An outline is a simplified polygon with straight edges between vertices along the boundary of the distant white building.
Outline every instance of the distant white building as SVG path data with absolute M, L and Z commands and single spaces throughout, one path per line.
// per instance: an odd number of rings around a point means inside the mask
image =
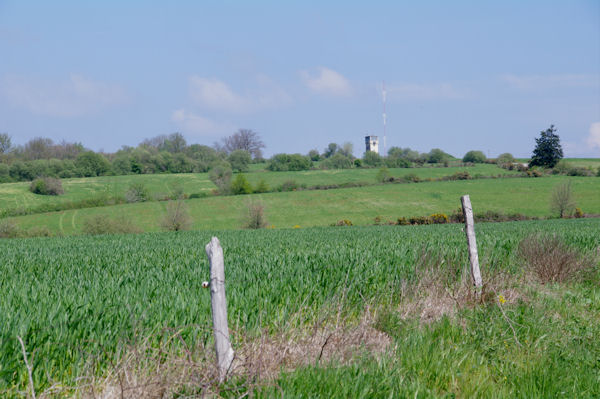
M 375 136 L 371 135 L 369 136 L 365 136 L 365 139 L 366 151 L 372 151 L 378 153 L 379 153 L 378 144 L 379 144 L 378 137 L 379 136 Z

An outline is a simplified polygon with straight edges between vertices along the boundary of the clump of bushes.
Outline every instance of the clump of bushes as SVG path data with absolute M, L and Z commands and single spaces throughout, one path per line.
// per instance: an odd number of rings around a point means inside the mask
M 132 183 L 129 188 L 125 195 L 125 198 L 128 203 L 140 202 L 144 202 L 149 200 L 150 196 L 149 191 L 146 186 L 142 183 Z
M 60 179 L 49 177 L 44 177 L 33 180 L 30 186 L 30 191 L 35 194 L 44 195 L 60 195 L 65 194 Z
M 310 158 L 299 154 L 275 154 L 271 159 L 267 169 L 273 171 L 296 171 L 309 170 L 312 166 L 312 162 Z
M 380 168 L 376 176 L 376 181 L 381 183 L 385 182 L 389 182 L 394 180 L 390 173 L 389 169 L 387 167 L 383 167 L 381 168 Z
M 231 182 L 231 193 L 235 195 L 251 194 L 253 191 L 251 186 L 244 175 L 240 173 L 235 176 L 237 177 Z
M 472 178 L 468 171 L 458 171 L 451 175 L 442 177 L 441 180 L 446 180 L 450 181 L 457 180 L 467 180 L 472 179 Z
M 299 187 L 295 180 L 286 180 L 278 189 L 278 191 L 284 192 L 289 191 L 294 191 L 298 189 Z
M 0 238 L 16 238 L 22 236 L 22 232 L 18 225 L 12 221 L 8 220 L 2 220 L 0 223 Z
M 84 234 L 92 235 L 111 234 L 141 233 L 141 230 L 128 219 L 124 217 L 121 217 L 113 219 L 105 215 L 98 215 L 85 219 L 82 230 Z
M 346 219 L 343 219 L 338 221 L 335 223 L 331 225 L 333 226 L 353 226 L 353 224 L 350 220 Z

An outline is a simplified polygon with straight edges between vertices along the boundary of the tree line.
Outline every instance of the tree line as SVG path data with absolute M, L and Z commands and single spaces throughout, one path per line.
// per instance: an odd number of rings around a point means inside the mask
M 437 147 L 424 154 L 409 148 L 391 147 L 385 157 L 371 151 L 366 151 L 361 159 L 354 156 L 352 143 L 331 143 L 321 152 L 314 148 L 306 154 L 276 154 L 268 160 L 263 159 L 262 150 L 266 147 L 259 134 L 249 129 L 241 129 L 211 146 L 199 144 L 189 144 L 181 133 L 162 135 L 144 140 L 135 147 L 125 146 L 113 153 L 95 152 L 86 148 L 81 143 L 55 142 L 48 138 L 35 138 L 23 145 L 13 146 L 9 134 L 0 133 L 0 182 L 31 181 L 38 177 L 72 178 L 113 175 L 172 173 L 198 173 L 214 171 L 213 176 L 247 171 L 251 163 L 268 162 L 267 169 L 274 171 L 297 171 L 315 168 L 338 169 L 382 167 L 406 167 L 421 166 L 426 163 L 447 165 L 456 158 Z M 552 167 L 563 157 L 556 129 L 552 126 L 547 130 L 542 132 L 532 157 L 532 165 Z M 482 151 L 470 151 L 462 158 L 462 162 L 477 163 L 490 162 Z M 513 164 L 515 160 L 511 154 L 505 153 L 498 156 L 497 163 L 507 165 Z

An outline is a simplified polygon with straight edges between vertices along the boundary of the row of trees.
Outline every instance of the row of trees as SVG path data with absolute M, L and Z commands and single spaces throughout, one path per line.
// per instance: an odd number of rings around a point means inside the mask
M 31 180 L 41 176 L 66 178 L 71 177 L 87 177 L 111 174 L 119 175 L 134 174 L 208 172 L 217 166 L 239 172 L 247 171 L 252 162 L 264 162 L 262 154 L 265 144 L 257 133 L 248 129 L 241 129 L 211 147 L 199 144 L 188 144 L 182 134 L 161 135 L 143 141 L 136 147 L 125 146 L 115 153 L 98 153 L 85 149 L 81 143 L 68 143 L 64 141 L 58 144 L 47 138 L 35 138 L 21 146 L 12 146 L 9 134 L 0 134 L 0 182 Z M 308 170 L 315 167 L 315 161 L 322 169 L 346 169 L 356 167 L 409 167 L 416 165 L 446 163 L 457 159 L 437 148 L 423 154 L 409 148 L 391 147 L 386 158 L 370 151 L 365 153 L 362 158 L 353 157 L 353 145 L 347 142 L 342 144 L 330 143 L 321 154 L 315 148 L 306 155 L 296 154 L 276 154 L 269 160 L 268 169 L 274 171 Z M 562 157 L 562 148 L 555 128 L 551 125 L 537 140 L 530 166 L 554 167 Z M 482 151 L 470 151 L 462 158 L 463 162 L 477 163 L 488 162 Z M 507 153 L 499 156 L 496 163 L 505 165 L 515 163 L 515 158 Z

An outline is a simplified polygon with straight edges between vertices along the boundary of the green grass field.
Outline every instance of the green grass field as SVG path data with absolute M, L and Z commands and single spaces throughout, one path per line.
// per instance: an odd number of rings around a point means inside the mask
M 88 178 L 62 179 L 65 194 L 60 196 L 43 196 L 34 194 L 29 191 L 30 183 L 26 182 L 0 184 L 0 211 L 19 208 L 28 209 L 34 209 L 45 204 L 52 204 L 82 201 L 100 197 L 123 197 L 133 183 L 141 183 L 147 187 L 152 197 L 163 197 L 171 195 L 177 186 L 185 193 L 189 195 L 193 193 L 208 193 L 217 187 L 210 181 L 207 173 L 200 174 L 169 174 L 147 175 L 107 176 Z M 256 164 L 245 176 L 254 187 L 263 179 L 271 189 L 275 189 L 286 181 L 293 180 L 299 185 L 303 184 L 307 186 L 364 182 L 374 184 L 378 169 L 362 169 L 291 172 L 266 172 L 263 164 Z M 391 174 L 396 177 L 413 174 L 422 179 L 435 178 L 451 175 L 459 171 L 467 170 L 472 176 L 485 176 L 510 175 L 516 173 L 499 168 L 494 165 L 483 164 L 464 168 L 432 168 L 390 169 Z
M 16 336 L 22 337 L 32 358 L 34 384 L 39 394 L 56 382 L 61 386 L 76 384 L 79 376 L 105 376 L 124 353 L 121 345 L 152 336 L 151 347 L 190 345 L 205 342 L 210 351 L 210 292 L 200 287 L 209 274 L 204 246 L 213 234 L 219 236 L 225 251 L 229 320 L 236 351 L 249 340 L 310 335 L 313 327 L 336 323 L 336 314 L 351 326 L 367 312 L 376 316 L 370 325 L 390 338 L 390 345 L 379 355 L 358 351 L 355 357 L 341 363 L 312 359 L 310 363 L 278 374 L 273 382 L 251 387 L 259 397 L 436 397 L 597 397 L 600 393 L 598 357 L 600 353 L 600 290 L 597 281 L 547 286 L 540 291 L 508 286 L 493 295 L 520 295 L 502 306 L 506 316 L 513 321 L 514 334 L 495 301 L 486 305 L 468 306 L 453 315 L 422 324 L 418 317 L 406 316 L 401 306 L 407 295 L 403 282 L 414 282 L 419 268 L 427 266 L 425 255 L 453 273 L 464 273 L 468 261 L 464 235 L 460 225 L 385 226 L 246 231 L 206 231 L 110 236 L 0 240 L 0 397 L 20 396 L 27 388 L 27 372 Z M 515 253 L 521 238 L 540 231 L 557 233 L 568 245 L 588 257 L 600 247 L 600 219 L 582 219 L 480 224 L 476 227 L 484 280 L 494 272 L 501 271 L 520 276 L 523 263 Z M 239 397 L 249 385 L 243 376 L 222 387 L 224 396 Z M 170 340 L 173 330 L 182 341 Z
M 210 197 L 185 201 L 193 221 L 193 229 L 234 229 L 242 227 L 242 220 L 248 201 L 259 199 L 264 202 L 269 223 L 277 228 L 326 226 L 346 218 L 358 225 L 373 224 L 374 217 L 379 216 L 384 220 L 395 220 L 399 217 L 424 216 L 439 212 L 448 214 L 460 207 L 460 196 L 470 194 L 475 212 L 496 211 L 504 213 L 520 213 L 533 217 L 551 217 L 550 199 L 553 188 L 565 181 L 571 181 L 575 202 L 585 213 L 600 214 L 600 179 L 595 177 L 575 177 L 554 176 L 541 178 L 482 179 L 463 181 L 428 182 L 409 184 L 390 184 L 334 190 L 313 190 L 240 196 Z M 160 231 L 160 222 L 165 214 L 166 202 L 147 202 L 104 207 L 71 210 L 11 218 L 24 229 L 46 225 L 53 233 L 76 234 L 80 232 L 85 218 L 98 215 L 128 219 L 145 231 Z

